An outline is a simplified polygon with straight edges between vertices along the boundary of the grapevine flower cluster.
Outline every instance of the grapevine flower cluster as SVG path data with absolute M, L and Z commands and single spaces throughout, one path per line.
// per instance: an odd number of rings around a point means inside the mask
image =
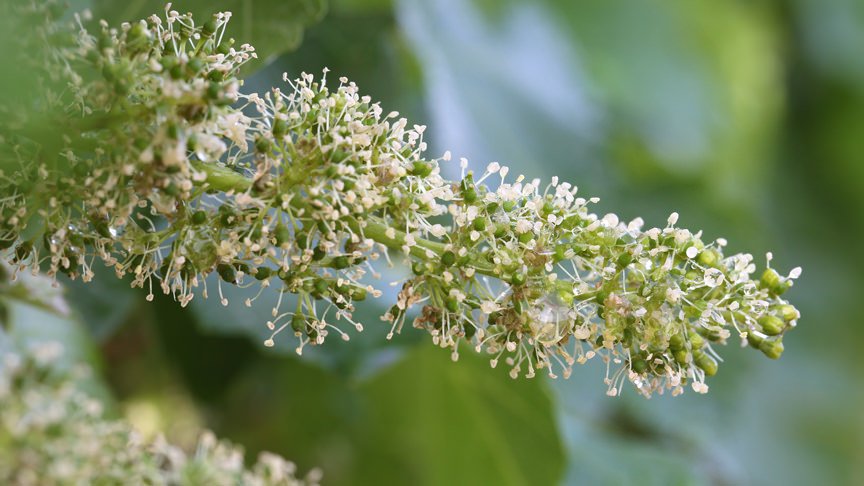
M 25 350 L 5 353 L 0 361 L 0 441 L 5 447 L 0 459 L 0 482 L 11 485 L 108 484 L 152 484 L 277 485 L 292 486 L 315 485 L 320 481 L 320 472 L 314 469 L 303 479 L 297 479 L 295 465 L 274 454 L 262 453 L 253 468 L 244 468 L 243 450 L 225 441 L 220 441 L 211 432 L 205 432 L 200 438 L 194 453 L 190 455 L 161 437 L 148 442 L 126 422 L 105 418 L 102 403 L 79 390 L 79 382 L 90 372 L 86 368 L 76 367 L 66 372 L 59 372 L 56 363 L 64 348 L 59 342 L 43 342 Z
M 225 32 L 231 13 L 217 14 L 200 24 L 169 7 L 164 14 L 114 28 L 103 22 L 93 33 L 79 16 L 68 44 L 50 49 L 51 77 L 63 85 L 60 91 L 46 93 L 43 105 L 59 109 L 64 129 L 53 143 L 34 144 L 25 130 L 6 126 L 2 136 L 16 147 L 0 178 L 0 238 L 16 266 L 90 280 L 98 259 L 152 295 L 160 290 L 185 305 L 197 295 L 216 294 L 225 306 L 222 285 L 258 286 L 262 292 L 244 302 L 251 307 L 268 286 L 280 290 L 264 345 L 275 346 L 293 334 L 299 353 L 335 334 L 346 340 L 363 326 L 352 317 L 357 302 L 382 293 L 369 283 L 379 266 L 405 260 L 412 271 L 385 316 L 391 338 L 407 324 L 428 331 L 435 345 L 449 349 L 455 361 L 466 347 L 488 355 L 493 368 L 503 362 L 514 376 L 569 376 L 574 364 L 596 359 L 605 363 L 608 395 L 617 395 L 629 380 L 641 394 L 708 390 L 705 379 L 718 371 L 717 348 L 733 337 L 773 359 L 781 356 L 783 334 L 795 326 L 800 313 L 781 296 L 802 272 L 797 268 L 783 276 L 769 266 L 755 279 L 756 266 L 750 254 L 724 255 L 725 240 L 704 241 L 701 234 L 679 227 L 674 212 L 664 227 L 645 229 L 641 218 L 626 223 L 613 214 L 599 216 L 588 209 L 597 199 L 580 197 L 577 187 L 554 178 L 547 184 L 510 175 L 508 168 L 493 161 L 481 173 L 468 170 L 468 161 L 427 157 L 424 128 L 381 108 L 344 77 L 334 84 L 305 73 L 264 93 L 245 93 L 238 69 L 256 56 L 252 46 L 236 44 Z M 442 164 L 461 167 L 461 179 L 452 182 L 441 175 Z M 48 21 L 42 29 L 60 31 L 65 26 Z M 205 276 L 219 276 L 209 287 Z

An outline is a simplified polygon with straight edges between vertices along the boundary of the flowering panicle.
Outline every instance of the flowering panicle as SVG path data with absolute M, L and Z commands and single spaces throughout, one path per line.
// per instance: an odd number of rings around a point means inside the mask
M 298 337 L 297 353 L 335 333 L 347 340 L 346 326 L 363 329 L 352 317 L 355 302 L 380 293 L 367 283 L 380 259 L 391 263 L 391 252 L 405 256 L 412 271 L 386 315 L 391 337 L 407 323 L 430 332 L 434 344 L 451 350 L 454 361 L 464 345 L 488 354 L 493 367 L 504 361 L 512 376 L 569 375 L 573 365 L 595 358 L 606 363 L 608 394 L 619 394 L 626 379 L 645 395 L 668 389 L 677 395 L 687 386 L 706 392 L 705 378 L 717 372 L 719 357 L 714 349 L 736 333 L 742 342 L 775 359 L 782 353 L 782 335 L 796 324 L 799 312 L 780 296 L 800 273 L 800 268 L 783 277 L 770 267 L 756 280 L 752 255 L 724 255 L 725 240 L 703 241 L 701 235 L 679 227 L 674 213 L 663 228 L 644 229 L 641 219 L 623 223 L 614 213 L 599 217 L 588 209 L 597 199 L 579 197 L 576 186 L 554 179 L 549 184 L 508 175 L 508 168 L 492 162 L 481 175 L 468 170 L 463 158 L 458 182 L 442 178 L 439 164 L 451 163 L 449 153 L 435 160 L 425 157 L 424 126 L 410 125 L 395 112 L 387 113 L 344 77 L 333 87 L 307 73 L 265 93 L 243 93 L 237 68 L 255 56 L 252 46 L 233 47 L 224 30 L 230 14 L 218 14 L 199 27 L 192 17 L 171 11 L 115 30 L 103 24 L 98 35 L 79 28 L 75 43 L 54 51 L 65 70 L 68 92 L 59 97 L 68 127 L 52 164 L 22 149 L 20 166 L 5 174 L 1 240 L 13 247 L 16 263 L 90 280 L 97 256 L 121 276 L 134 275 L 133 285 L 170 294 L 185 305 L 197 294 L 221 293 L 221 284 L 280 288 L 266 345 L 274 346 L 284 330 Z M 204 276 L 218 274 L 217 289 L 207 288 Z
M 0 439 L 4 447 L 0 458 L 0 482 L 11 485 L 98 484 L 154 484 L 275 485 L 298 486 L 319 484 L 321 473 L 314 469 L 303 479 L 297 478 L 295 465 L 272 453 L 262 453 L 252 469 L 245 468 L 242 449 L 205 432 L 200 438 L 194 454 L 189 455 L 160 436 L 154 441 L 147 441 L 126 422 L 105 419 L 102 404 L 79 390 L 77 381 L 89 371 L 78 367 L 67 373 L 59 373 L 54 364 L 63 350 L 61 343 L 47 342 L 19 352 L 4 353 L 0 362 Z

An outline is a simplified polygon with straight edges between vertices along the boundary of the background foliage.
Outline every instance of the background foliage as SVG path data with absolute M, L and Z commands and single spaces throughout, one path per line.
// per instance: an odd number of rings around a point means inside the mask
M 578 368 L 570 380 L 514 381 L 466 353 L 457 365 L 411 331 L 387 344 L 374 302 L 364 307 L 366 331 L 349 343 L 334 342 L 301 360 L 288 349 L 265 349 L 261 344 L 268 305 L 222 307 L 213 299 L 182 310 L 164 297 L 151 303 L 106 272 L 89 285 L 67 284 L 71 314 L 5 297 L 5 317 L 25 340 L 62 334 L 74 357 L 104 362 L 102 377 L 116 400 L 116 409 L 145 432 L 166 431 L 176 442 L 192 444 L 202 425 L 246 446 L 251 455 L 268 448 L 298 463 L 302 471 L 320 465 L 327 484 L 678 484 L 852 484 L 864 482 L 864 389 L 861 378 L 861 244 L 864 233 L 864 7 L 856 0 L 725 2 L 414 0 L 230 0 L 222 4 L 189 0 L 173 7 L 194 12 L 234 9 L 233 37 L 254 44 L 269 63 L 260 62 L 246 89 L 261 89 L 279 81 L 281 73 L 319 72 L 324 66 L 357 82 L 363 91 L 418 123 L 428 123 L 434 153 L 449 149 L 480 167 L 495 159 L 530 177 L 560 176 L 579 185 L 581 192 L 602 197 L 601 209 L 657 224 L 675 209 L 685 225 L 704 228 L 707 238 L 728 237 L 733 251 L 774 252 L 779 267 L 804 266 L 804 276 L 790 292 L 802 313 L 800 328 L 786 337 L 786 353 L 778 363 L 732 349 L 708 396 L 606 398 L 593 370 Z M 160 2 L 78 1 L 72 4 L 119 21 L 161 10 Z M 59 318 L 83 323 L 84 328 L 51 327 Z

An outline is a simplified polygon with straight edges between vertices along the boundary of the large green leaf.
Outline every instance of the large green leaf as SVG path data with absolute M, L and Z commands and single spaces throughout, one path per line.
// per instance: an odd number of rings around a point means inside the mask
M 284 52 L 295 49 L 300 44 L 305 28 L 321 19 L 326 11 L 326 0 L 227 0 L 216 2 L 205 0 L 186 0 L 172 4 L 173 9 L 185 12 L 192 12 L 200 22 L 206 21 L 212 13 L 229 11 L 233 14 L 227 35 L 236 39 L 239 44 L 248 43 L 254 46 L 260 59 L 267 59 Z M 96 16 L 113 22 L 134 21 L 163 11 L 165 2 L 158 0 L 134 0 L 127 2 L 119 2 L 111 0 L 94 0 Z
M 551 404 L 544 381 L 511 380 L 503 369 L 490 370 L 487 360 L 466 349 L 458 363 L 451 363 L 448 353 L 429 346 L 418 347 L 368 381 L 359 382 L 292 360 L 271 361 L 249 372 L 248 378 L 231 393 L 230 420 L 225 420 L 221 431 L 234 439 L 263 448 L 290 455 L 302 468 L 317 464 L 323 468 L 328 484 L 371 484 L 462 485 L 489 484 L 512 485 L 555 484 L 563 472 L 563 456 Z
M 428 346 L 417 350 L 407 358 L 362 387 L 369 404 L 370 418 L 364 436 L 376 438 L 367 445 L 378 449 L 376 453 L 399 457 L 408 483 L 420 485 L 481 484 L 515 485 L 552 484 L 558 480 L 562 471 L 563 455 L 544 380 L 512 380 L 501 370 L 490 369 L 488 361 L 465 349 L 458 364 L 450 362 L 446 353 Z

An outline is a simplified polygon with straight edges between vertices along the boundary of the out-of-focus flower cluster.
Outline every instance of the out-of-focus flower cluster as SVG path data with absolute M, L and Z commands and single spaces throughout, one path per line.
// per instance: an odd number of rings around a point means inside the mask
M 272 485 L 299 486 L 318 483 L 321 474 L 315 469 L 304 479 L 297 479 L 295 465 L 271 453 L 262 453 L 256 464 L 249 469 L 245 468 L 241 449 L 206 432 L 202 435 L 194 452 L 190 455 L 160 437 L 148 444 L 124 421 L 106 419 L 103 415 L 102 404 L 79 390 L 77 383 L 88 371 L 82 367 L 63 374 L 53 365 L 62 352 L 61 343 L 52 342 L 38 345 L 23 353 L 5 353 L 0 364 L 0 483 L 8 485 L 104 484 L 154 484 Z
M 234 46 L 224 33 L 230 14 L 219 14 L 199 25 L 189 16 L 168 9 L 163 19 L 156 16 L 114 30 L 103 23 L 95 35 L 80 26 L 72 42 L 51 52 L 68 90 L 49 98 L 64 110 L 64 131 L 55 154 L 27 144 L 25 133 L 8 130 L 20 161 L 2 177 L 0 240 L 13 247 L 19 268 L 48 266 L 49 271 L 89 280 L 97 257 L 121 276 L 134 275 L 133 285 L 170 294 L 185 305 L 197 294 L 220 293 L 223 284 L 280 288 L 265 346 L 274 346 L 283 330 L 294 333 L 302 347 L 322 344 L 330 332 L 349 340 L 345 327 L 363 328 L 351 317 L 355 302 L 379 293 L 364 277 L 393 252 L 403 254 L 413 271 L 386 316 L 393 336 L 407 322 L 430 333 L 435 344 L 450 349 L 455 360 L 463 344 L 490 355 L 492 367 L 504 362 L 513 376 L 569 375 L 574 364 L 598 358 L 606 364 L 608 393 L 615 396 L 627 379 L 643 394 L 667 390 L 677 395 L 688 385 L 698 392 L 706 392 L 705 377 L 717 372 L 719 357 L 713 347 L 734 337 L 772 358 L 780 357 L 783 334 L 797 323 L 798 311 L 780 296 L 800 273 L 799 268 L 784 276 L 769 268 L 754 280 L 755 265 L 750 254 L 724 255 L 725 240 L 703 241 L 701 235 L 679 227 L 674 213 L 663 228 L 643 229 L 643 221 L 622 222 L 613 214 L 595 215 L 573 185 L 554 179 L 548 184 L 508 175 L 508 168 L 492 162 L 481 175 L 469 171 L 463 158 L 460 181 L 443 179 L 439 163 L 450 163 L 450 153 L 436 159 L 425 158 L 424 126 L 411 126 L 395 112 L 386 113 L 343 77 L 334 88 L 308 74 L 265 93 L 243 93 L 237 69 L 255 55 L 251 45 Z M 218 274 L 217 289 L 207 288 L 204 276 Z

